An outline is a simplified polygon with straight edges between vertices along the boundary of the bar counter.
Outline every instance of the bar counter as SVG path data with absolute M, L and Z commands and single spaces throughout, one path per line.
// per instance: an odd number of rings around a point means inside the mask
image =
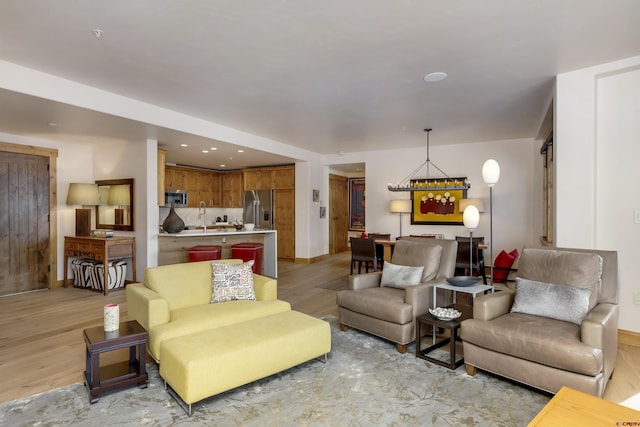
M 277 279 L 277 237 L 276 230 L 245 230 L 237 231 L 233 229 L 212 229 L 201 230 L 184 230 L 179 233 L 159 233 L 158 250 L 158 265 L 162 265 L 189 262 L 188 249 L 194 246 L 205 245 L 216 245 L 222 247 L 222 259 L 231 258 L 231 246 L 238 243 L 264 243 L 263 275 Z

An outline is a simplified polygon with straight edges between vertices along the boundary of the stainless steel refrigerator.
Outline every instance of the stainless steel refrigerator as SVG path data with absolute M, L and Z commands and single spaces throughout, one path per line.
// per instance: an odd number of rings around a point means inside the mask
M 245 191 L 243 195 L 243 223 L 254 223 L 256 229 L 260 229 L 264 230 L 269 229 L 273 229 L 274 225 L 273 219 L 274 205 L 275 202 L 273 190 L 254 190 L 250 191 Z

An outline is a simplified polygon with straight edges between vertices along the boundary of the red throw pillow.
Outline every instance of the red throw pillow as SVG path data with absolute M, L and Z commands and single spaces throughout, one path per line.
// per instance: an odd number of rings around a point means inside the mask
M 515 249 L 509 253 L 508 253 L 503 250 L 498 254 L 495 261 L 493 275 L 493 283 L 504 283 L 509 275 L 509 270 L 519 255 L 517 249 Z

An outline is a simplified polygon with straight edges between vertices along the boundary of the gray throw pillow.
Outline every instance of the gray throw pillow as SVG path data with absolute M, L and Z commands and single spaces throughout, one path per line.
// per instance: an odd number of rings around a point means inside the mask
M 529 314 L 561 320 L 574 323 L 580 325 L 589 310 L 589 300 L 591 293 L 591 289 L 564 285 L 559 285 L 518 278 L 516 278 L 516 290 L 514 300 L 511 312 Z
M 381 286 L 385 287 L 405 288 L 405 287 L 418 285 L 421 282 L 424 266 L 406 266 L 393 264 L 388 262 L 384 262 L 381 280 Z

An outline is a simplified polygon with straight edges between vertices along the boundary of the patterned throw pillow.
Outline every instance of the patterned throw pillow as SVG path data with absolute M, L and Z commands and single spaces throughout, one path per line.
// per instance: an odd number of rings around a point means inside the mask
M 212 284 L 213 290 L 211 303 L 223 302 L 237 300 L 256 300 L 254 287 L 252 267 L 255 261 L 251 260 L 242 264 L 233 264 L 214 262 L 212 264 Z

